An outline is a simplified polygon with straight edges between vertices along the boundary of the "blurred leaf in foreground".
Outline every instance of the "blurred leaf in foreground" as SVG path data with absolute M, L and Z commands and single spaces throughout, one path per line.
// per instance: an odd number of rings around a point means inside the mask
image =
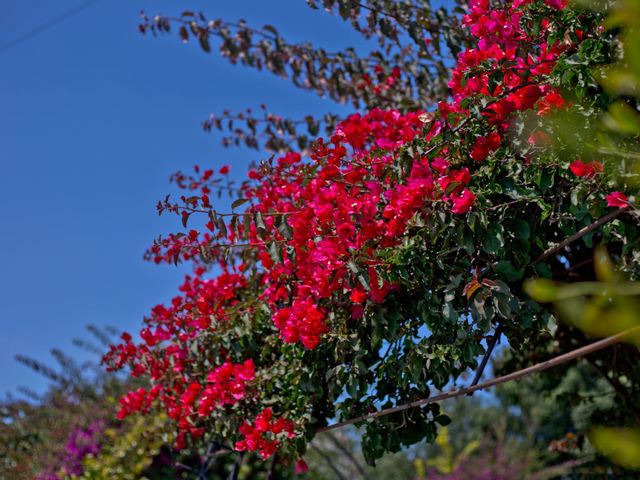
M 601 453 L 609 458 L 614 462 L 628 468 L 636 469 L 640 469 L 640 429 L 622 428 L 596 427 L 591 432 L 589 436 L 589 440 Z

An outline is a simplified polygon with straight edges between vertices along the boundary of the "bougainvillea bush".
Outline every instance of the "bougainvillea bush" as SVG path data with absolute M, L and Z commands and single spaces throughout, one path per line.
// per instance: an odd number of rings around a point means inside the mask
M 632 279 L 638 274 L 639 249 L 634 174 L 619 153 L 637 151 L 637 137 L 614 131 L 603 135 L 602 115 L 614 101 L 636 108 L 634 96 L 609 94 L 599 85 L 604 66 L 620 61 L 619 29 L 602 24 L 613 5 L 603 0 L 595 9 L 558 0 L 473 1 L 448 14 L 422 2 L 322 1 L 324 7 L 350 21 L 365 37 L 378 39 L 381 49 L 358 63 L 354 54 L 321 56 L 307 44 L 288 45 L 271 26 L 258 31 L 185 12 L 179 18 L 145 17 L 142 32 L 164 33 L 177 25 L 183 41 L 196 37 L 207 52 L 212 38 L 221 38 L 221 53 L 233 61 L 290 77 L 296 85 L 353 104 L 361 110 L 330 125 L 329 134 L 311 141 L 281 120 L 289 136 L 300 138 L 300 152 L 283 140 L 274 156 L 250 168 L 244 183 L 230 188 L 228 167 L 199 168 L 173 177 L 184 193 L 176 202 L 166 197 L 157 209 L 180 216 L 184 230 L 159 238 L 146 254 L 154 263 L 190 263 L 194 268 L 174 298 L 153 308 L 137 340 L 125 332 L 104 358 L 110 369 L 130 368 L 133 376 L 147 378 L 152 386 L 128 392 L 120 401 L 119 418 L 161 410 L 175 423 L 177 448 L 203 452 L 208 446 L 241 457 L 249 452 L 305 470 L 301 458 L 316 431 L 331 423 L 426 397 L 475 367 L 497 328 L 523 362 L 531 351 L 551 352 L 587 342 L 583 334 L 555 321 L 551 310 L 522 293 L 521 280 L 534 276 L 563 281 L 592 279 L 593 245 L 604 244 Z M 437 436 L 437 426 L 450 422 L 435 403 L 363 422 L 362 450 L 370 464 L 385 453 Z M 549 249 L 610 212 L 616 212 L 609 221 L 556 252 Z M 232 210 L 219 211 L 212 200 L 221 189 L 233 192 Z M 607 363 L 606 375 L 629 375 L 629 365 Z M 637 362 L 638 351 L 621 345 L 619 358 Z M 256 137 L 257 119 L 240 117 Z M 320 121 L 306 120 L 310 133 L 317 134 Z

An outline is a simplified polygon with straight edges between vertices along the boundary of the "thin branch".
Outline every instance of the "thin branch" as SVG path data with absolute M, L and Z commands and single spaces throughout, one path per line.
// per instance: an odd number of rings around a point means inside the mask
M 533 263 L 534 264 L 539 262 L 556 253 L 575 241 L 581 238 L 592 231 L 613 220 L 623 213 L 626 210 L 623 208 L 619 208 L 600 218 L 594 222 L 586 226 L 574 234 L 562 241 L 557 245 L 544 251 Z
M 353 2 L 353 3 L 363 9 L 375 13 L 376 15 L 385 16 L 393 19 L 398 22 L 398 24 L 403 26 L 405 28 L 401 19 L 391 13 L 365 4 L 361 2 Z
M 355 466 L 361 476 L 365 480 L 369 480 L 369 477 L 361 464 L 347 448 L 330 432 L 326 432 L 327 437 L 338 449 L 342 454 L 346 456 L 351 463 Z
M 206 213 L 204 214 L 214 213 L 218 217 L 235 217 L 254 216 L 259 213 L 261 216 L 266 217 L 289 216 L 297 212 L 258 212 L 260 211 L 222 213 L 218 212 L 211 208 L 207 210 L 199 209 L 194 207 L 174 205 L 165 209 L 170 210 L 186 211 L 192 213 Z
M 632 328 L 553 358 L 548 360 L 503 376 L 495 378 L 486 382 L 468 387 L 454 390 L 431 397 L 411 402 L 364 415 L 323 427 L 319 428 L 317 432 L 321 432 L 333 430 L 349 425 L 384 416 L 409 409 L 461 396 L 508 382 L 554 367 L 603 349 L 618 343 L 634 334 L 638 336 L 640 332 L 640 325 Z
M 351 57 L 355 61 L 363 62 L 370 67 L 378 65 L 383 61 L 388 62 L 393 59 L 383 58 L 379 58 L 373 55 L 357 57 L 355 51 L 350 48 L 342 51 L 325 51 L 322 49 L 314 49 L 310 42 L 292 43 L 286 42 L 283 36 L 276 34 L 268 33 L 263 30 L 247 26 L 249 25 L 234 22 L 218 20 L 209 21 L 204 24 L 196 20 L 178 17 L 169 16 L 160 18 L 187 27 L 194 27 L 207 34 L 224 40 L 226 37 L 222 30 L 227 28 L 231 34 L 231 29 L 248 32 L 274 44 L 280 43 L 281 48 L 289 48 L 297 54 L 313 54 L 321 50 L 323 57 L 333 63 L 339 63 L 340 57 L 345 58 Z M 251 43 L 250 47 L 254 49 L 259 49 L 260 45 Z M 151 25 L 153 18 L 147 20 Z M 198 34 L 190 33 L 197 38 Z
M 239 475 L 240 469 L 242 463 L 243 457 L 241 454 L 238 454 L 234 463 L 233 468 L 228 477 L 227 476 L 227 480 L 237 480 Z
M 276 480 L 275 467 L 276 467 L 278 452 L 276 452 L 272 457 L 272 458 L 267 475 L 265 480 Z
M 208 472 L 215 461 L 218 457 L 233 452 L 233 449 L 214 440 L 212 440 L 209 444 L 206 452 L 200 466 L 198 478 L 206 480 Z
M 201 462 L 198 474 L 198 480 L 206 480 L 207 475 L 206 475 L 209 468 L 210 463 L 211 455 L 216 445 L 215 441 L 211 441 L 208 446 L 204 458 Z
M 334 463 L 330 456 L 325 452 L 318 447 L 319 446 L 314 445 L 314 449 L 331 469 L 335 473 L 337 480 L 347 480 L 343 474 Z
M 507 207 L 525 201 L 536 200 L 534 199 L 542 198 L 539 196 L 525 196 L 527 197 L 522 197 L 511 201 L 499 204 L 486 208 L 487 211 L 496 210 L 500 208 Z
M 495 347 L 498 342 L 502 332 L 502 324 L 499 324 L 496 329 L 494 334 L 490 342 L 483 358 L 477 370 L 473 380 L 471 386 L 477 385 L 482 376 L 482 375 L 490 357 Z
M 179 462 L 175 462 L 175 464 L 176 468 L 184 470 L 190 472 L 195 472 L 195 470 L 191 467 L 185 464 Z

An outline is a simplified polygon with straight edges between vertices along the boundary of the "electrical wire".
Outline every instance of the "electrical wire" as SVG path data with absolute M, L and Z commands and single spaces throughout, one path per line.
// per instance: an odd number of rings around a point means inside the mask
M 4 44 L 0 45 L 0 55 L 15 47 L 58 25 L 68 19 L 78 14 L 101 1 L 102 0 L 86 0 L 86 1 L 65 11 L 57 16 L 8 42 Z

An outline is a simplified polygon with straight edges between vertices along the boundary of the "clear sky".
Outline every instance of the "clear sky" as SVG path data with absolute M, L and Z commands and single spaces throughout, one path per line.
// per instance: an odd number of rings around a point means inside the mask
M 182 45 L 176 36 L 146 37 L 137 33 L 138 12 L 173 14 L 185 9 L 204 10 L 212 17 L 246 20 L 253 25 L 273 24 L 291 41 L 309 40 L 332 50 L 363 42 L 341 19 L 308 8 L 304 0 L 220 0 L 198 1 L 176 0 L 102 0 L 53 28 L 0 54 L 0 206 L 0 396 L 21 384 L 41 391 L 46 381 L 13 360 L 17 353 L 52 362 L 48 352 L 53 347 L 83 356 L 71 343 L 72 337 L 85 337 L 84 324 L 109 325 L 136 332 L 144 315 L 155 304 L 170 300 L 183 276 L 176 268 L 143 263 L 142 253 L 156 235 L 179 229 L 177 218 L 156 216 L 154 203 L 172 190 L 167 180 L 172 171 L 190 169 L 193 164 L 219 166 L 229 163 L 239 176 L 249 160 L 260 158 L 255 152 L 221 148 L 219 135 L 203 133 L 199 124 L 211 113 L 228 108 L 238 110 L 266 103 L 271 111 L 292 117 L 343 110 L 270 74 L 233 66 L 216 54 L 205 54 L 194 45 Z M 3 2 L 3 14 L 0 20 L 0 46 L 80 4 L 81 0 L 23 0 L 19 2 Z

